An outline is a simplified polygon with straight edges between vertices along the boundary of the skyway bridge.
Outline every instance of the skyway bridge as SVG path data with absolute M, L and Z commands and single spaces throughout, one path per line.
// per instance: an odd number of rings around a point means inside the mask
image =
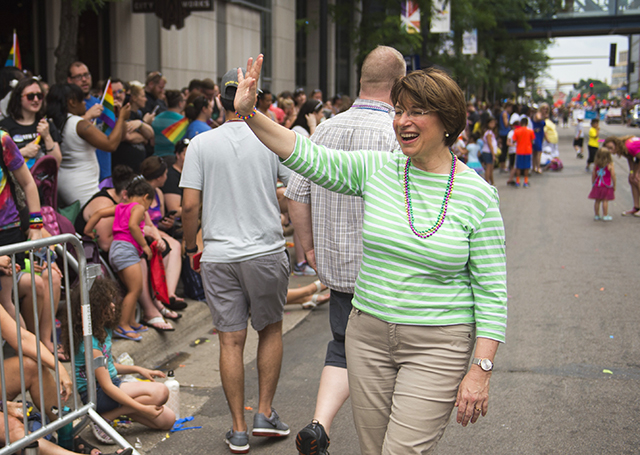
M 546 13 L 531 11 L 531 19 L 527 20 L 527 25 L 512 23 L 507 23 L 507 28 L 510 38 L 519 38 L 526 39 L 602 35 L 616 34 L 623 35 L 640 34 L 640 0 L 559 0 L 554 11 Z

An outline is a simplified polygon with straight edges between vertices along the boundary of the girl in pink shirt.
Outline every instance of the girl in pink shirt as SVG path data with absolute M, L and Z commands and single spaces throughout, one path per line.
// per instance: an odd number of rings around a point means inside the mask
M 628 160 L 629 170 L 628 182 L 630 186 L 634 205 L 632 209 L 626 210 L 622 212 L 622 216 L 633 216 L 640 217 L 640 138 L 638 137 L 629 135 L 620 137 L 611 136 L 606 138 L 604 142 L 603 147 L 607 148 L 611 153 Z
M 109 250 L 109 260 L 113 270 L 117 272 L 126 288 L 126 294 L 123 299 L 121 316 L 119 325 L 113 331 L 114 335 L 122 338 L 137 341 L 142 339 L 140 333 L 148 330 L 146 326 L 137 324 L 135 318 L 135 307 L 142 291 L 143 276 L 140 257 L 144 254 L 150 259 L 152 254 L 143 234 L 144 222 L 144 217 L 152 202 L 155 195 L 155 190 L 147 181 L 140 177 L 133 180 L 127 189 L 128 200 L 117 205 L 96 211 L 87 222 L 85 229 L 85 234 L 91 237 L 95 236 L 93 229 L 100 219 L 106 217 L 114 217 L 113 230 L 113 241 Z

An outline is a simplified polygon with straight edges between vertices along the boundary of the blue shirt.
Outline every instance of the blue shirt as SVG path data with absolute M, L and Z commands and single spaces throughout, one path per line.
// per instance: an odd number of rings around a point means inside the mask
M 189 125 L 187 129 L 185 137 L 191 139 L 197 135 L 204 132 L 208 131 L 212 129 L 207 123 L 197 120 L 193 120 Z
M 100 169 L 99 182 L 111 176 L 111 153 L 96 149 L 96 154 Z M 100 104 L 100 100 L 95 97 L 90 95 L 88 98 L 85 98 L 85 106 L 88 111 L 91 107 L 96 104 Z M 103 126 L 103 122 L 97 118 L 96 123 L 97 127 L 102 130 Z

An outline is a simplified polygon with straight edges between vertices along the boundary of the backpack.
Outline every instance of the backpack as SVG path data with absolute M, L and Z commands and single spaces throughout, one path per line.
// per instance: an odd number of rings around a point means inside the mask
M 190 263 L 189 257 L 186 254 L 183 259 L 181 274 L 181 278 L 183 282 L 183 288 L 185 295 L 191 299 L 201 301 L 205 301 L 205 293 L 203 287 L 201 275 L 193 270 Z

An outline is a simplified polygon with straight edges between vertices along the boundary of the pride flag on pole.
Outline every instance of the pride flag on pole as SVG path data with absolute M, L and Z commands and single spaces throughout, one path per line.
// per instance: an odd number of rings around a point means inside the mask
M 186 117 L 185 117 L 162 130 L 162 134 L 170 141 L 174 144 L 176 144 L 185 136 L 189 121 Z
M 108 135 L 115 126 L 116 120 L 113 95 L 111 83 L 110 78 L 107 82 L 103 95 L 101 103 L 104 108 L 99 118 L 103 122 L 105 133 Z
M 18 69 L 22 70 L 21 54 L 20 53 L 17 34 L 14 28 L 13 35 L 13 43 L 8 57 L 5 64 L 5 67 L 9 67 L 13 66 L 18 68 Z

